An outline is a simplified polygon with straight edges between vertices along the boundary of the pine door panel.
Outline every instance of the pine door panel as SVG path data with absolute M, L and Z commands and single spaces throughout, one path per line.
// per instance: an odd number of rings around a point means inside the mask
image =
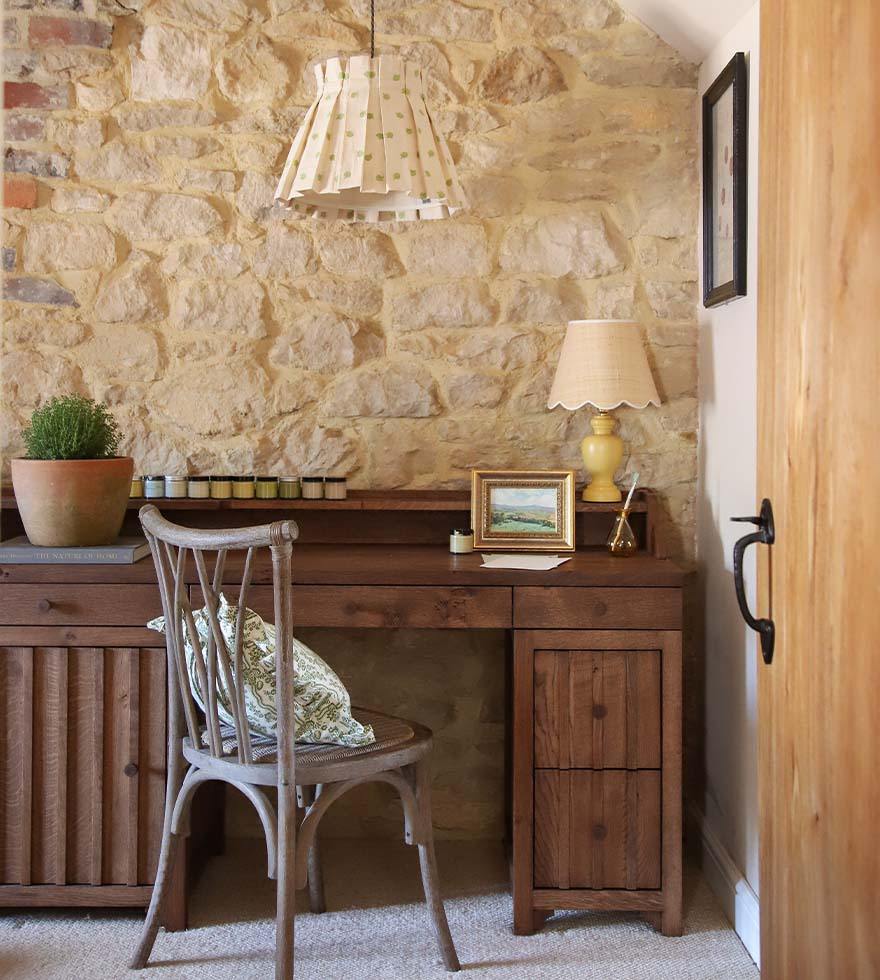
M 149 648 L 96 648 L 0 647 L 0 689 L 4 707 L 0 724 L 0 884 L 151 885 L 158 858 L 165 784 L 165 650 Z
M 880 745 L 877 694 L 880 683 L 880 563 L 876 490 L 880 481 L 877 408 L 880 355 L 878 255 L 880 251 L 880 88 L 876 66 L 880 40 L 880 4 L 875 0 L 762 0 L 760 34 L 760 193 L 758 295 L 758 498 L 769 497 L 775 516 L 775 544 L 759 549 L 759 613 L 776 621 L 776 649 L 771 666 L 759 665 L 759 748 L 761 967 L 763 980 L 876 980 L 880 975 L 880 852 L 876 834 L 880 803 Z

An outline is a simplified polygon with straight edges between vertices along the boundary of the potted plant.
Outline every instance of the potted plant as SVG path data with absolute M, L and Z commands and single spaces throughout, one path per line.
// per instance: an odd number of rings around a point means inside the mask
M 55 397 L 33 413 L 29 425 L 22 433 L 27 452 L 26 458 L 11 460 L 12 481 L 21 518 L 30 543 L 40 546 L 94 546 L 111 544 L 118 536 L 123 523 L 133 475 L 133 458 L 117 455 L 119 432 L 117 423 L 106 407 L 82 396 Z

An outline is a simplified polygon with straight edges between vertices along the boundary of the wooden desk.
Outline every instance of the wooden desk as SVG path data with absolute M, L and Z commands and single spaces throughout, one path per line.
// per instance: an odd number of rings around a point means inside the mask
M 294 548 L 294 619 L 299 626 L 428 629 L 504 629 L 512 632 L 510 741 L 512 871 L 515 932 L 530 933 L 555 908 L 639 910 L 672 935 L 681 928 L 681 629 L 683 572 L 671 562 L 646 551 L 626 560 L 584 548 L 553 572 L 483 570 L 480 555 L 451 556 L 444 546 L 419 540 L 436 534 L 439 512 L 444 528 L 459 524 L 466 497 L 445 495 L 435 510 L 425 496 L 399 498 L 406 506 L 362 506 L 365 498 L 348 501 L 368 539 L 378 534 L 365 515 L 388 527 L 402 509 L 417 517 L 407 531 L 416 544 L 357 544 L 339 540 L 338 508 L 282 502 L 250 507 L 159 503 L 186 524 L 253 523 L 290 515 L 303 525 L 303 541 Z M 139 905 L 148 903 L 161 825 L 164 783 L 165 657 L 156 635 L 142 625 L 162 610 L 150 560 L 131 566 L 3 566 L 0 570 L 0 678 L 4 703 L 0 735 L 0 905 Z M 271 572 L 267 561 L 256 568 L 251 604 L 266 617 L 272 617 Z M 596 505 L 580 514 L 579 542 L 603 536 L 611 509 Z M 648 504 L 642 497 L 643 539 L 654 539 Z M 175 925 L 181 925 L 186 893 L 180 876 Z M 230 556 L 225 581 L 238 581 L 242 563 Z M 195 570 L 188 583 L 198 604 Z

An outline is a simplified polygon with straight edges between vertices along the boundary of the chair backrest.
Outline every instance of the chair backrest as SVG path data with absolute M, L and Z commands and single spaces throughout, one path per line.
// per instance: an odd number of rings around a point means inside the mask
M 236 731 L 238 761 L 247 765 L 254 761 L 245 704 L 244 676 L 242 657 L 245 610 L 258 553 L 267 547 L 271 553 L 276 633 L 276 702 L 278 718 L 279 749 L 285 733 L 289 735 L 291 747 L 294 739 L 291 564 L 292 544 L 299 534 L 295 521 L 285 521 L 248 528 L 216 529 L 191 529 L 168 522 L 154 505 L 146 505 L 139 512 L 141 524 L 152 553 L 162 599 L 169 666 L 169 683 L 174 685 L 182 707 L 188 733 L 195 747 L 202 743 L 197 703 L 191 690 L 185 650 L 185 634 L 193 650 L 195 675 L 206 719 L 206 734 L 209 751 L 217 758 L 224 756 L 217 697 L 218 679 L 225 694 Z M 245 552 L 238 597 L 232 657 L 220 628 L 218 609 L 228 552 Z M 191 556 L 194 562 L 209 628 L 207 641 L 203 644 L 199 636 L 187 586 L 187 568 Z

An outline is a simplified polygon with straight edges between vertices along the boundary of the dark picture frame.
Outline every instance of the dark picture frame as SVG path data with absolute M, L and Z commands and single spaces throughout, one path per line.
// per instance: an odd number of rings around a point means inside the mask
M 708 308 L 747 294 L 748 170 L 748 73 L 745 53 L 737 52 L 705 93 L 702 100 L 703 179 L 703 303 Z

